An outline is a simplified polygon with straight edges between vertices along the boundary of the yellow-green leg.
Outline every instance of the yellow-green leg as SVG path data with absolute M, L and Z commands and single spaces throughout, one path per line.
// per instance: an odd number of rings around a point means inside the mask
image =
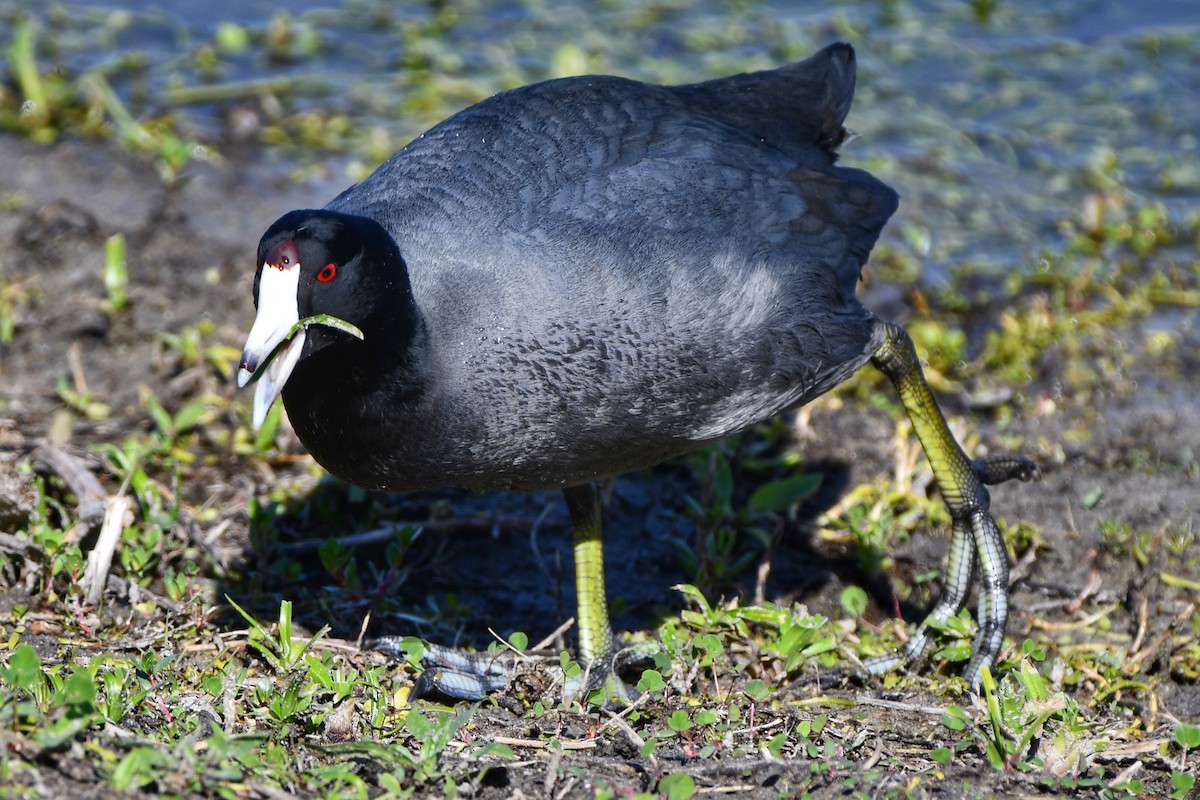
M 592 666 L 606 659 L 611 659 L 613 648 L 613 636 L 608 614 L 604 570 L 603 538 L 599 497 L 593 484 L 563 490 L 572 525 L 577 607 L 577 627 L 580 658 L 585 665 Z
M 608 614 L 605 581 L 601 515 L 599 495 L 593 485 L 565 488 L 564 493 L 573 529 L 577 603 L 578 656 L 584 671 L 580 677 L 566 681 L 566 694 L 580 697 L 597 689 L 605 690 L 605 705 L 623 705 L 632 701 L 634 694 L 616 674 L 617 661 L 623 664 L 636 663 L 640 654 L 636 651 L 616 649 Z M 486 653 L 468 653 L 429 643 L 422 643 L 422 660 L 426 667 L 417 685 L 417 691 L 434 691 L 454 698 L 474 700 L 507 685 L 508 670 L 504 662 Z M 405 637 L 384 636 L 369 642 L 372 648 L 403 658 L 413 643 Z
M 977 565 L 982 577 L 978 607 L 978 629 L 965 675 L 971 686 L 978 687 L 983 667 L 992 667 L 1000 653 L 1008 611 L 1008 561 L 1002 535 L 988 510 L 990 499 L 984 483 L 996 483 L 1015 478 L 1026 480 L 1037 475 L 1036 466 L 1026 458 L 1006 456 L 974 462 L 967 457 L 949 429 L 923 373 L 914 346 L 906 331 L 897 324 L 879 321 L 883 329 L 882 343 L 871 359 L 895 387 L 931 465 L 937 486 L 952 516 L 952 533 L 945 585 L 940 600 L 909 641 L 903 651 L 870 661 L 865 665 L 871 674 L 880 674 L 901 665 L 911 666 L 921 661 L 928 647 L 930 622 L 947 620 L 964 606 Z
M 594 484 L 563 489 L 572 526 L 577 604 L 576 622 L 579 647 L 579 658 L 584 670 L 583 680 L 577 685 L 568 684 L 568 693 L 580 693 L 602 688 L 606 691 L 606 704 L 621 704 L 631 702 L 631 692 L 615 673 L 616 649 L 607 607 L 600 498 Z

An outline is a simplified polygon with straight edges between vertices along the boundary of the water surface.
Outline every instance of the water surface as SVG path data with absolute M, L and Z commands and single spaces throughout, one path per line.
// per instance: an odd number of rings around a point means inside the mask
M 871 170 L 902 192 L 903 206 L 885 241 L 920 255 L 925 282 L 939 282 L 958 269 L 995 275 L 1035 269 L 1063 243 L 1064 220 L 1078 220 L 1098 194 L 1108 203 L 1163 204 L 1176 221 L 1196 213 L 1200 185 L 1196 132 L 1200 129 L 1200 3 L 1189 0 L 1134 4 L 1113 0 L 1038 2 L 772 2 L 750 0 L 569 2 L 529 0 L 408 3 L 236 0 L 104 2 L 0 2 L 3 20 L 25 12 L 41 18 L 54 43 L 54 58 L 74 70 L 103 69 L 137 114 L 172 112 L 192 125 L 198 136 L 218 139 L 246 120 L 313 109 L 315 122 L 346 114 L 345 154 L 308 153 L 332 188 L 347 184 L 415 135 L 452 111 L 506 87 L 568 73 L 603 72 L 662 82 L 685 82 L 797 60 L 834 39 L 855 43 L 860 59 L 859 93 L 848 124 L 861 135 L 845 149 L 845 161 Z M 172 92 L 275 78 L 299 81 L 279 91 L 243 94 L 229 101 L 178 104 Z M 213 44 L 233 22 L 250 37 L 244 51 Z M 134 70 L 119 66 L 130 55 L 142 66 Z

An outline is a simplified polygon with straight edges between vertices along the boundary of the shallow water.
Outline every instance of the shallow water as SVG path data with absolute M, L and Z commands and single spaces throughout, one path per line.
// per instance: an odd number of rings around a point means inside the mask
M 63 3 L 0 2 L 4 20 L 23 10 L 45 19 L 59 59 L 74 69 L 103 68 L 137 113 L 175 109 L 208 137 L 228 132 L 230 108 L 258 108 L 258 93 L 225 103 L 171 104 L 171 89 L 282 77 L 300 80 L 274 97 L 285 111 L 308 107 L 340 111 L 376 138 L 371 153 L 319 157 L 330 192 L 350 182 L 381 158 L 453 110 L 506 87 L 572 72 L 610 72 L 661 82 L 686 82 L 800 58 L 833 39 L 855 43 L 860 57 L 859 93 L 848 124 L 861 135 L 845 149 L 844 162 L 868 168 L 900 190 L 905 202 L 884 240 L 921 257 L 924 283 L 936 284 L 964 266 L 985 276 L 1037 269 L 1045 252 L 1060 249 L 1062 221 L 1078 218 L 1089 193 L 1137 204 L 1163 202 L 1177 221 L 1196 210 L 1200 189 L 1197 137 L 1200 113 L 1200 2 L 1180 0 L 1135 5 L 1117 0 L 994 3 L 924 0 L 917 2 L 755 2 L 751 0 L 575 3 L 546 0 L 386 3 L 352 0 L 339 6 L 311 0 L 281 4 L 258 1 Z M 221 22 L 236 22 L 251 34 L 250 47 L 240 51 L 212 46 Z M 262 42 L 272 26 L 284 42 L 269 59 Z M 138 54 L 145 66 L 132 70 L 116 67 L 121 55 Z

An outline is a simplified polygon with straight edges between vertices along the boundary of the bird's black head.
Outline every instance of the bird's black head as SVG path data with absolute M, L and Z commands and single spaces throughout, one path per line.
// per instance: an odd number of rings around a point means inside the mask
M 247 341 L 239 371 L 239 385 L 247 384 L 272 353 L 279 349 L 269 367 L 259 377 L 254 410 L 255 426 L 259 425 L 297 363 L 335 345 L 341 348 L 365 347 L 363 353 L 385 343 L 394 347 L 415 321 L 411 293 L 404 263 L 392 237 L 375 220 L 322 210 L 298 210 L 284 215 L 266 231 L 258 246 L 254 296 L 257 315 Z M 298 321 L 325 314 L 356 326 L 363 334 L 362 342 L 340 329 L 317 323 L 295 331 Z M 354 358 L 353 351 L 338 356 Z

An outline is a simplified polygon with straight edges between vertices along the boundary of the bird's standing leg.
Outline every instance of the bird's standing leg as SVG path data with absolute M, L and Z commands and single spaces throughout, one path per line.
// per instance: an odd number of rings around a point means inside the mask
M 989 511 L 989 494 L 983 483 L 996 483 L 1015 478 L 1026 480 L 1037 475 L 1037 467 L 1026 458 L 1006 456 L 976 461 L 968 459 L 950 430 L 926 380 L 910 337 L 903 328 L 893 323 L 880 321 L 886 331 L 872 361 L 894 384 L 933 471 L 936 484 L 950 512 L 953 527 L 943 595 L 931 613 L 925 619 L 902 651 L 869 661 L 866 666 L 870 674 L 880 674 L 901 665 L 916 665 L 924 656 L 930 641 L 930 622 L 944 622 L 964 606 L 977 564 L 982 576 L 978 607 L 979 632 L 973 643 L 971 658 L 964 674 L 973 689 L 979 685 L 983 668 L 993 666 L 1000 652 L 1008 611 L 1008 562 L 1003 537 Z
M 599 495 L 593 484 L 563 489 L 572 526 L 575 570 L 579 655 L 585 666 L 590 668 L 612 658 L 613 636 L 608 614 L 605 581 L 601 513 Z
M 582 694 L 601 687 L 606 691 L 605 704 L 628 704 L 633 694 L 615 672 L 616 649 L 607 607 L 600 498 L 594 483 L 563 489 L 572 526 L 575 573 L 579 654 L 584 670 L 581 682 L 567 682 L 567 694 Z
M 607 608 L 600 501 L 595 485 L 589 484 L 563 489 L 572 526 L 576 582 L 579 658 L 584 672 L 577 678 L 567 680 L 565 688 L 567 696 L 582 696 L 597 689 L 605 690 L 605 705 L 627 705 L 636 695 L 616 674 L 616 665 L 636 662 L 641 654 L 637 651 L 616 649 Z M 486 653 L 467 653 L 434 644 L 423 643 L 425 669 L 418 683 L 418 693 L 431 690 L 459 699 L 475 700 L 506 686 L 509 674 L 505 663 Z M 373 640 L 369 646 L 395 656 L 403 656 L 407 643 L 404 637 L 385 636 Z

